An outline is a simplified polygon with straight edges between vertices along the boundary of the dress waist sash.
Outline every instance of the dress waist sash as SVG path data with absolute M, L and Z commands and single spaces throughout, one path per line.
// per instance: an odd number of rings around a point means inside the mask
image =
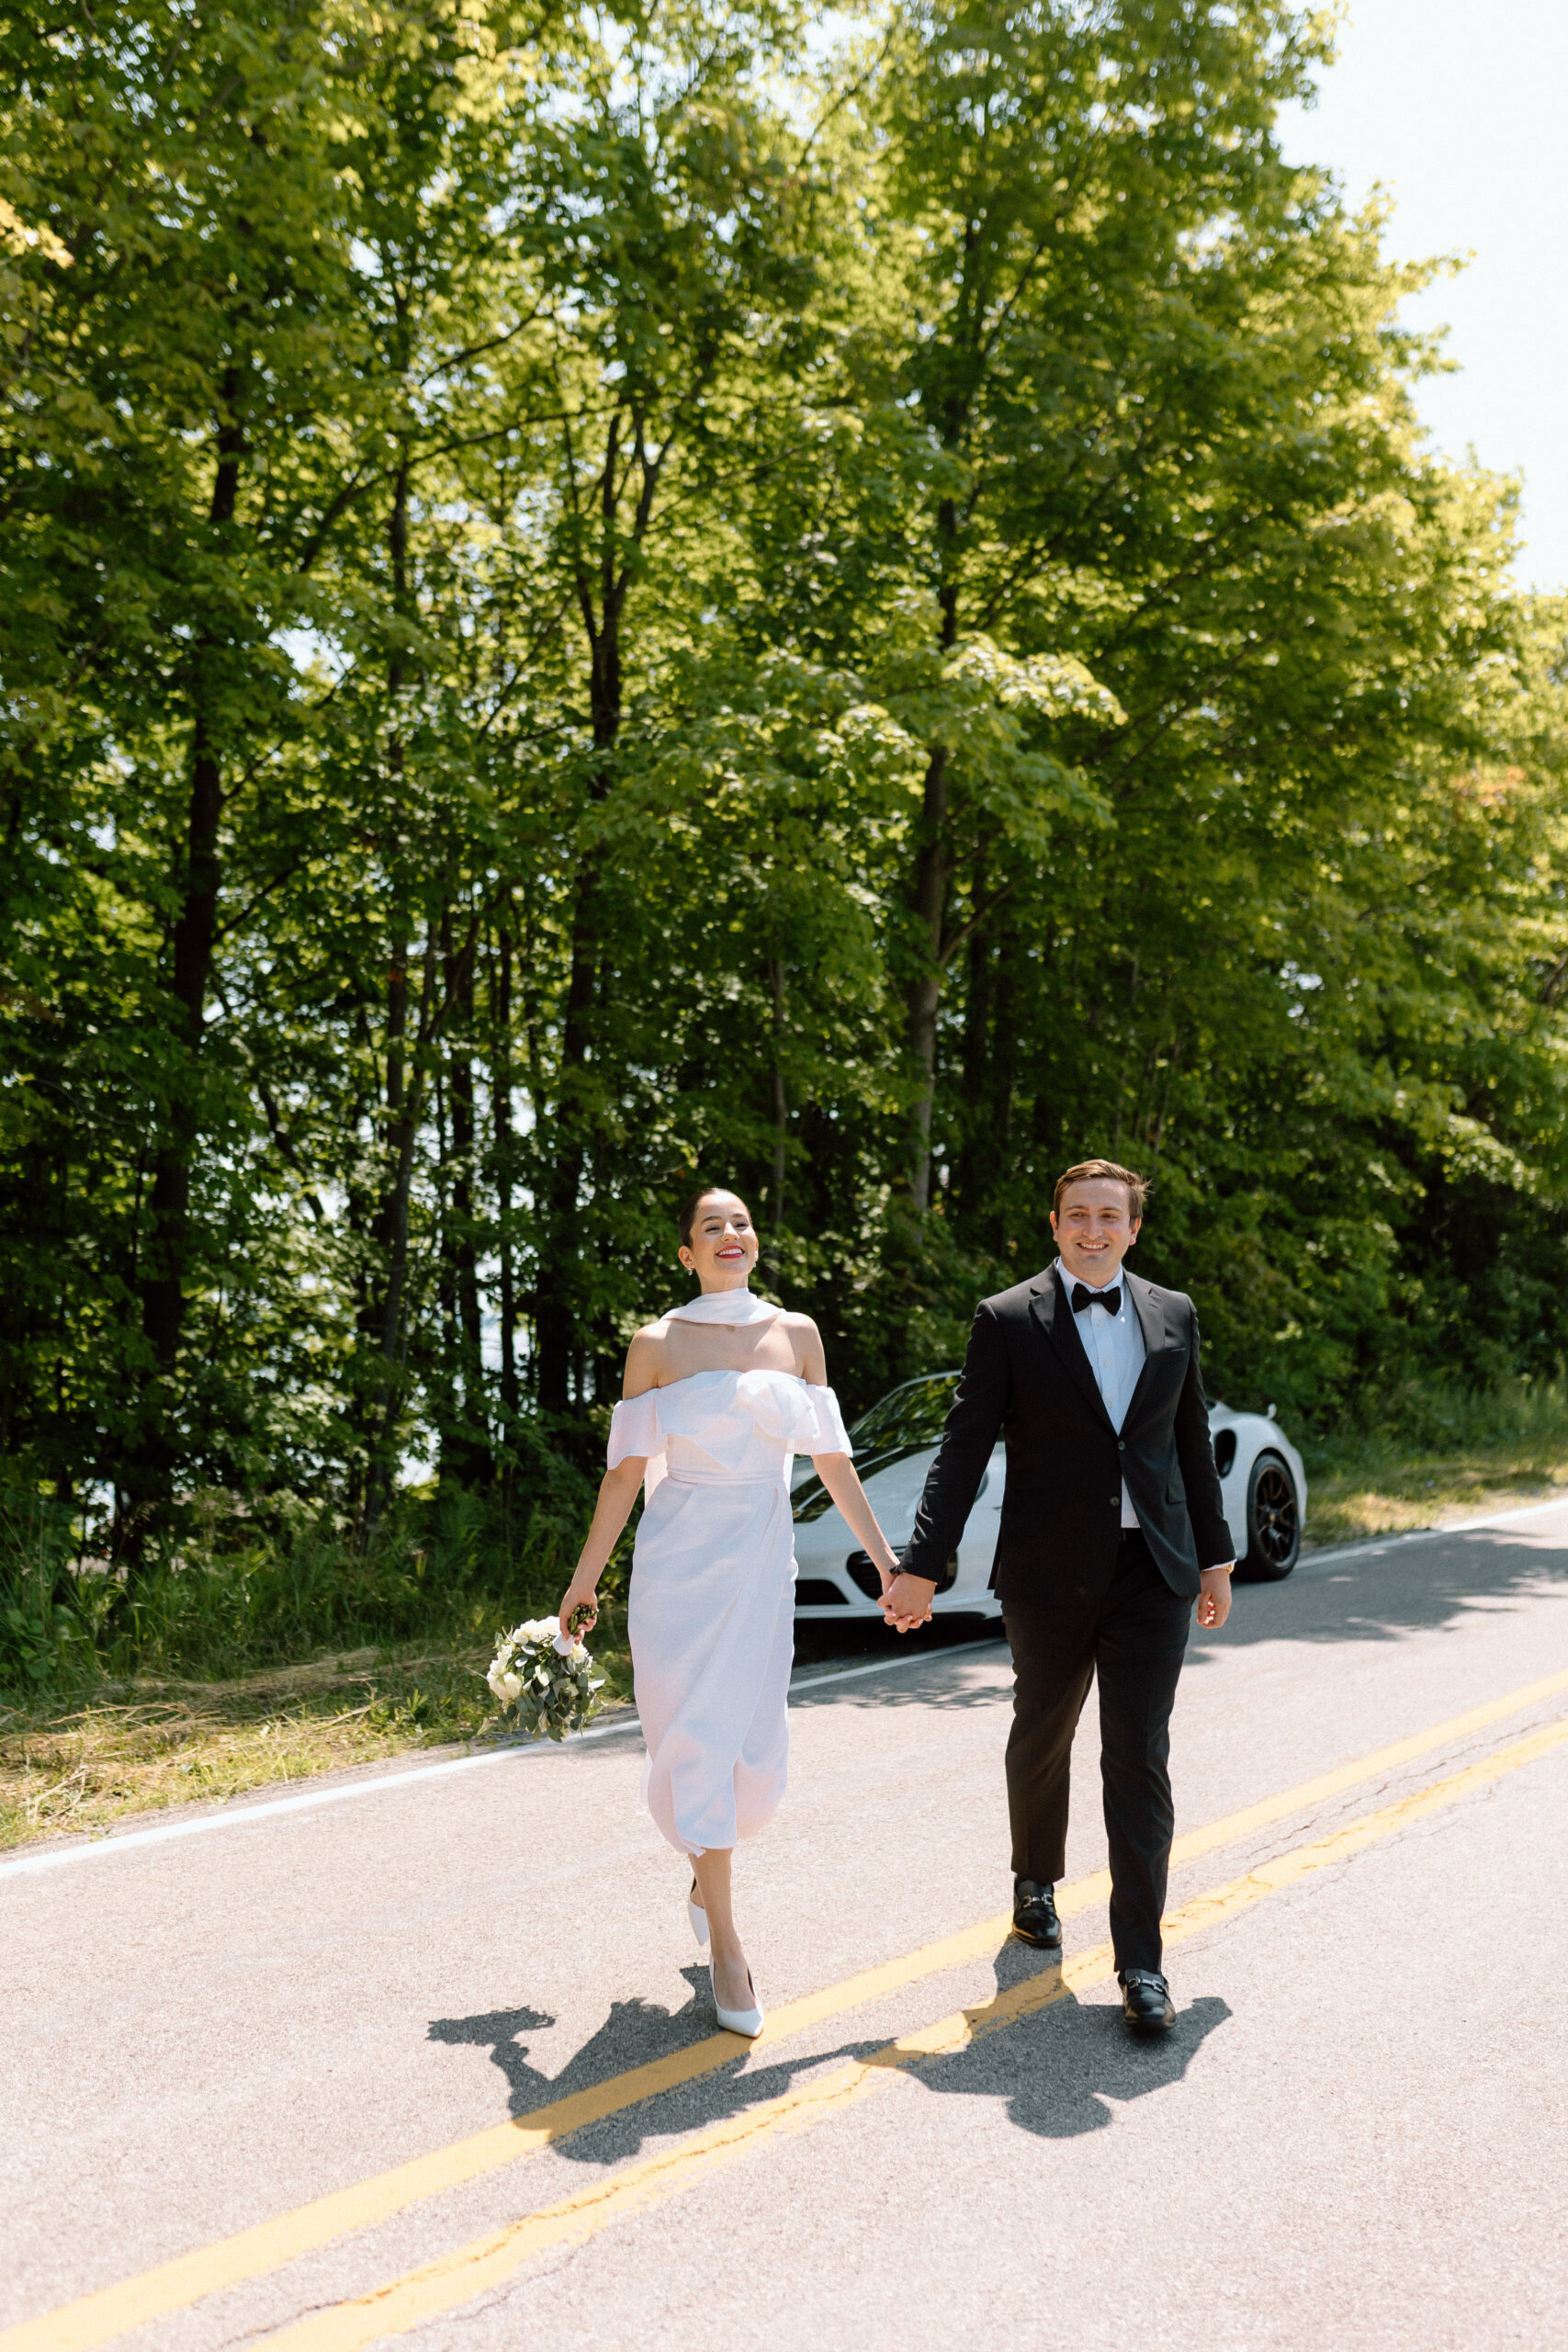
M 667 1482 L 677 1487 L 765 1487 L 782 1493 L 785 1491 L 782 1472 L 773 1476 L 728 1473 L 721 1471 L 708 1472 L 669 1468 L 666 1472 Z

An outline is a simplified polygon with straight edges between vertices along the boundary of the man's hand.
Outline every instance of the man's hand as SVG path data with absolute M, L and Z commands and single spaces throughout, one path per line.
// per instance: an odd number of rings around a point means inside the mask
M 931 1621 L 932 1600 L 936 1589 L 935 1581 L 900 1571 L 886 1587 L 882 1594 L 882 1606 L 886 1623 L 903 1634 Z
M 1231 1572 L 1225 1568 L 1211 1568 L 1200 1572 L 1201 1591 L 1196 1609 L 1196 1622 L 1201 1629 L 1216 1631 L 1225 1623 L 1231 1606 Z

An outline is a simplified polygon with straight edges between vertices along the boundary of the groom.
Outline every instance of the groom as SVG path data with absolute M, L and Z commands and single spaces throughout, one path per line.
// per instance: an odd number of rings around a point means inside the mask
M 1072 1737 L 1092 1679 L 1099 1678 L 1104 1812 L 1110 1849 L 1111 1937 L 1126 2021 L 1136 2034 L 1165 2032 L 1176 2018 L 1162 1968 L 1161 1926 L 1173 1826 L 1168 1728 L 1195 1600 L 1199 1625 L 1216 1630 L 1228 1615 L 1233 1554 L 1208 1428 L 1195 1310 L 1186 1295 L 1156 1287 L 1122 1269 L 1143 1217 L 1145 1181 L 1111 1160 L 1088 1159 L 1058 1180 L 1051 1222 L 1059 1259 L 1046 1272 L 978 1306 L 964 1368 L 897 1577 L 883 1599 L 886 1619 L 902 1630 L 925 1620 L 944 1565 L 956 1551 L 998 1433 L 1007 1434 L 1007 1478 L 992 1583 L 1001 1600 L 1015 1670 L 1014 1718 L 1006 1755 L 1017 1935 L 1049 1949 L 1062 1942 L 1053 1892 L 1064 1867 Z

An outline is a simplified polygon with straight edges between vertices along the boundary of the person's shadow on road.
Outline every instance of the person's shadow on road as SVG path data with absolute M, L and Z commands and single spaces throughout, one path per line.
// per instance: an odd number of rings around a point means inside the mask
M 1082 2004 L 1066 1993 L 1037 2008 L 992 2029 L 984 2005 L 969 2011 L 976 2038 L 951 2056 L 912 2062 L 908 2071 L 923 2087 L 938 2095 L 1004 2099 L 1014 2125 L 1043 2137 L 1066 2138 L 1102 2129 L 1112 2120 L 1112 2106 L 1179 2083 L 1206 2037 L 1232 2013 L 1222 1998 L 1200 1998 L 1180 2010 L 1170 2033 L 1146 2041 L 1133 2041 L 1122 2025 L 1119 2001 Z M 554 2078 L 532 2066 L 520 2035 L 551 2027 L 554 2019 L 527 2007 L 430 2022 L 428 2039 L 449 2045 L 485 2047 L 507 2081 L 509 2114 L 516 2120 L 709 2037 L 705 2005 L 694 2004 L 673 2012 L 641 1999 L 615 2003 L 604 2021 Z M 653 2095 L 660 2100 L 660 2129 L 689 2130 L 732 2116 L 786 2091 L 797 2077 L 836 2059 L 867 2059 L 886 2045 L 877 2038 L 741 2071 L 742 2054 L 712 2074 Z M 636 2154 L 653 2121 L 639 2100 L 571 2133 L 558 2144 L 560 2155 L 596 2166 Z M 1055 1978 L 1057 1970 L 1010 1939 L 996 1955 L 995 1969 L 998 1997 L 1027 1978 Z M 705 1973 L 694 1966 L 685 1972 L 696 1996 Z
M 514 2118 L 543 2103 L 552 2094 L 548 2078 L 527 2063 L 527 2050 L 516 2038 L 525 2032 L 549 2030 L 556 2021 L 551 2016 L 526 2007 L 479 2014 L 468 2018 L 433 2019 L 427 2028 L 427 2040 L 449 2045 L 490 2048 L 492 2063 L 502 2071 L 509 2087 L 509 2113 Z
M 514 2120 L 703 2039 L 713 2030 L 711 2022 L 701 2020 L 696 2006 L 695 1970 L 687 1971 L 694 1986 L 694 2003 L 675 2012 L 639 1998 L 614 2003 L 604 2021 L 574 2053 L 559 2076 L 551 2077 L 528 2063 L 528 2048 L 518 2037 L 553 2028 L 555 2018 L 529 2007 L 490 2011 L 465 2018 L 431 2020 L 426 2039 L 448 2045 L 487 2048 L 508 2085 L 508 2113 Z
M 1081 2003 L 1069 1992 L 1048 2004 L 997 2030 L 987 2030 L 983 2012 L 970 2012 L 979 2030 L 964 2051 L 911 2068 L 916 2079 L 931 2093 L 1005 2099 L 1011 2123 L 1041 2137 L 1066 2139 L 1106 2128 L 1114 2120 L 1112 2107 L 1179 2084 L 1206 2038 L 1233 2013 L 1219 1997 L 1204 1996 L 1179 2008 L 1175 2026 L 1164 2035 L 1134 2040 L 1122 2022 L 1119 1992 L 1113 2000 Z M 998 1954 L 995 1965 L 998 1996 L 1027 1977 L 1058 1973 L 1054 1964 L 1044 1971 L 1021 1946 L 1009 1942 Z

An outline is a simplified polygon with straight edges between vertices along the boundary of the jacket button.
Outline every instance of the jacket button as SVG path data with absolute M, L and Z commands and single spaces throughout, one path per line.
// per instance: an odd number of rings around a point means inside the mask
M 1118 1451 L 1125 1451 L 1125 1442 L 1118 1439 Z
M 1120 1505 L 1120 1498 L 1119 1495 L 1113 1495 L 1109 1498 L 1111 1507 L 1114 1509 L 1119 1509 Z

